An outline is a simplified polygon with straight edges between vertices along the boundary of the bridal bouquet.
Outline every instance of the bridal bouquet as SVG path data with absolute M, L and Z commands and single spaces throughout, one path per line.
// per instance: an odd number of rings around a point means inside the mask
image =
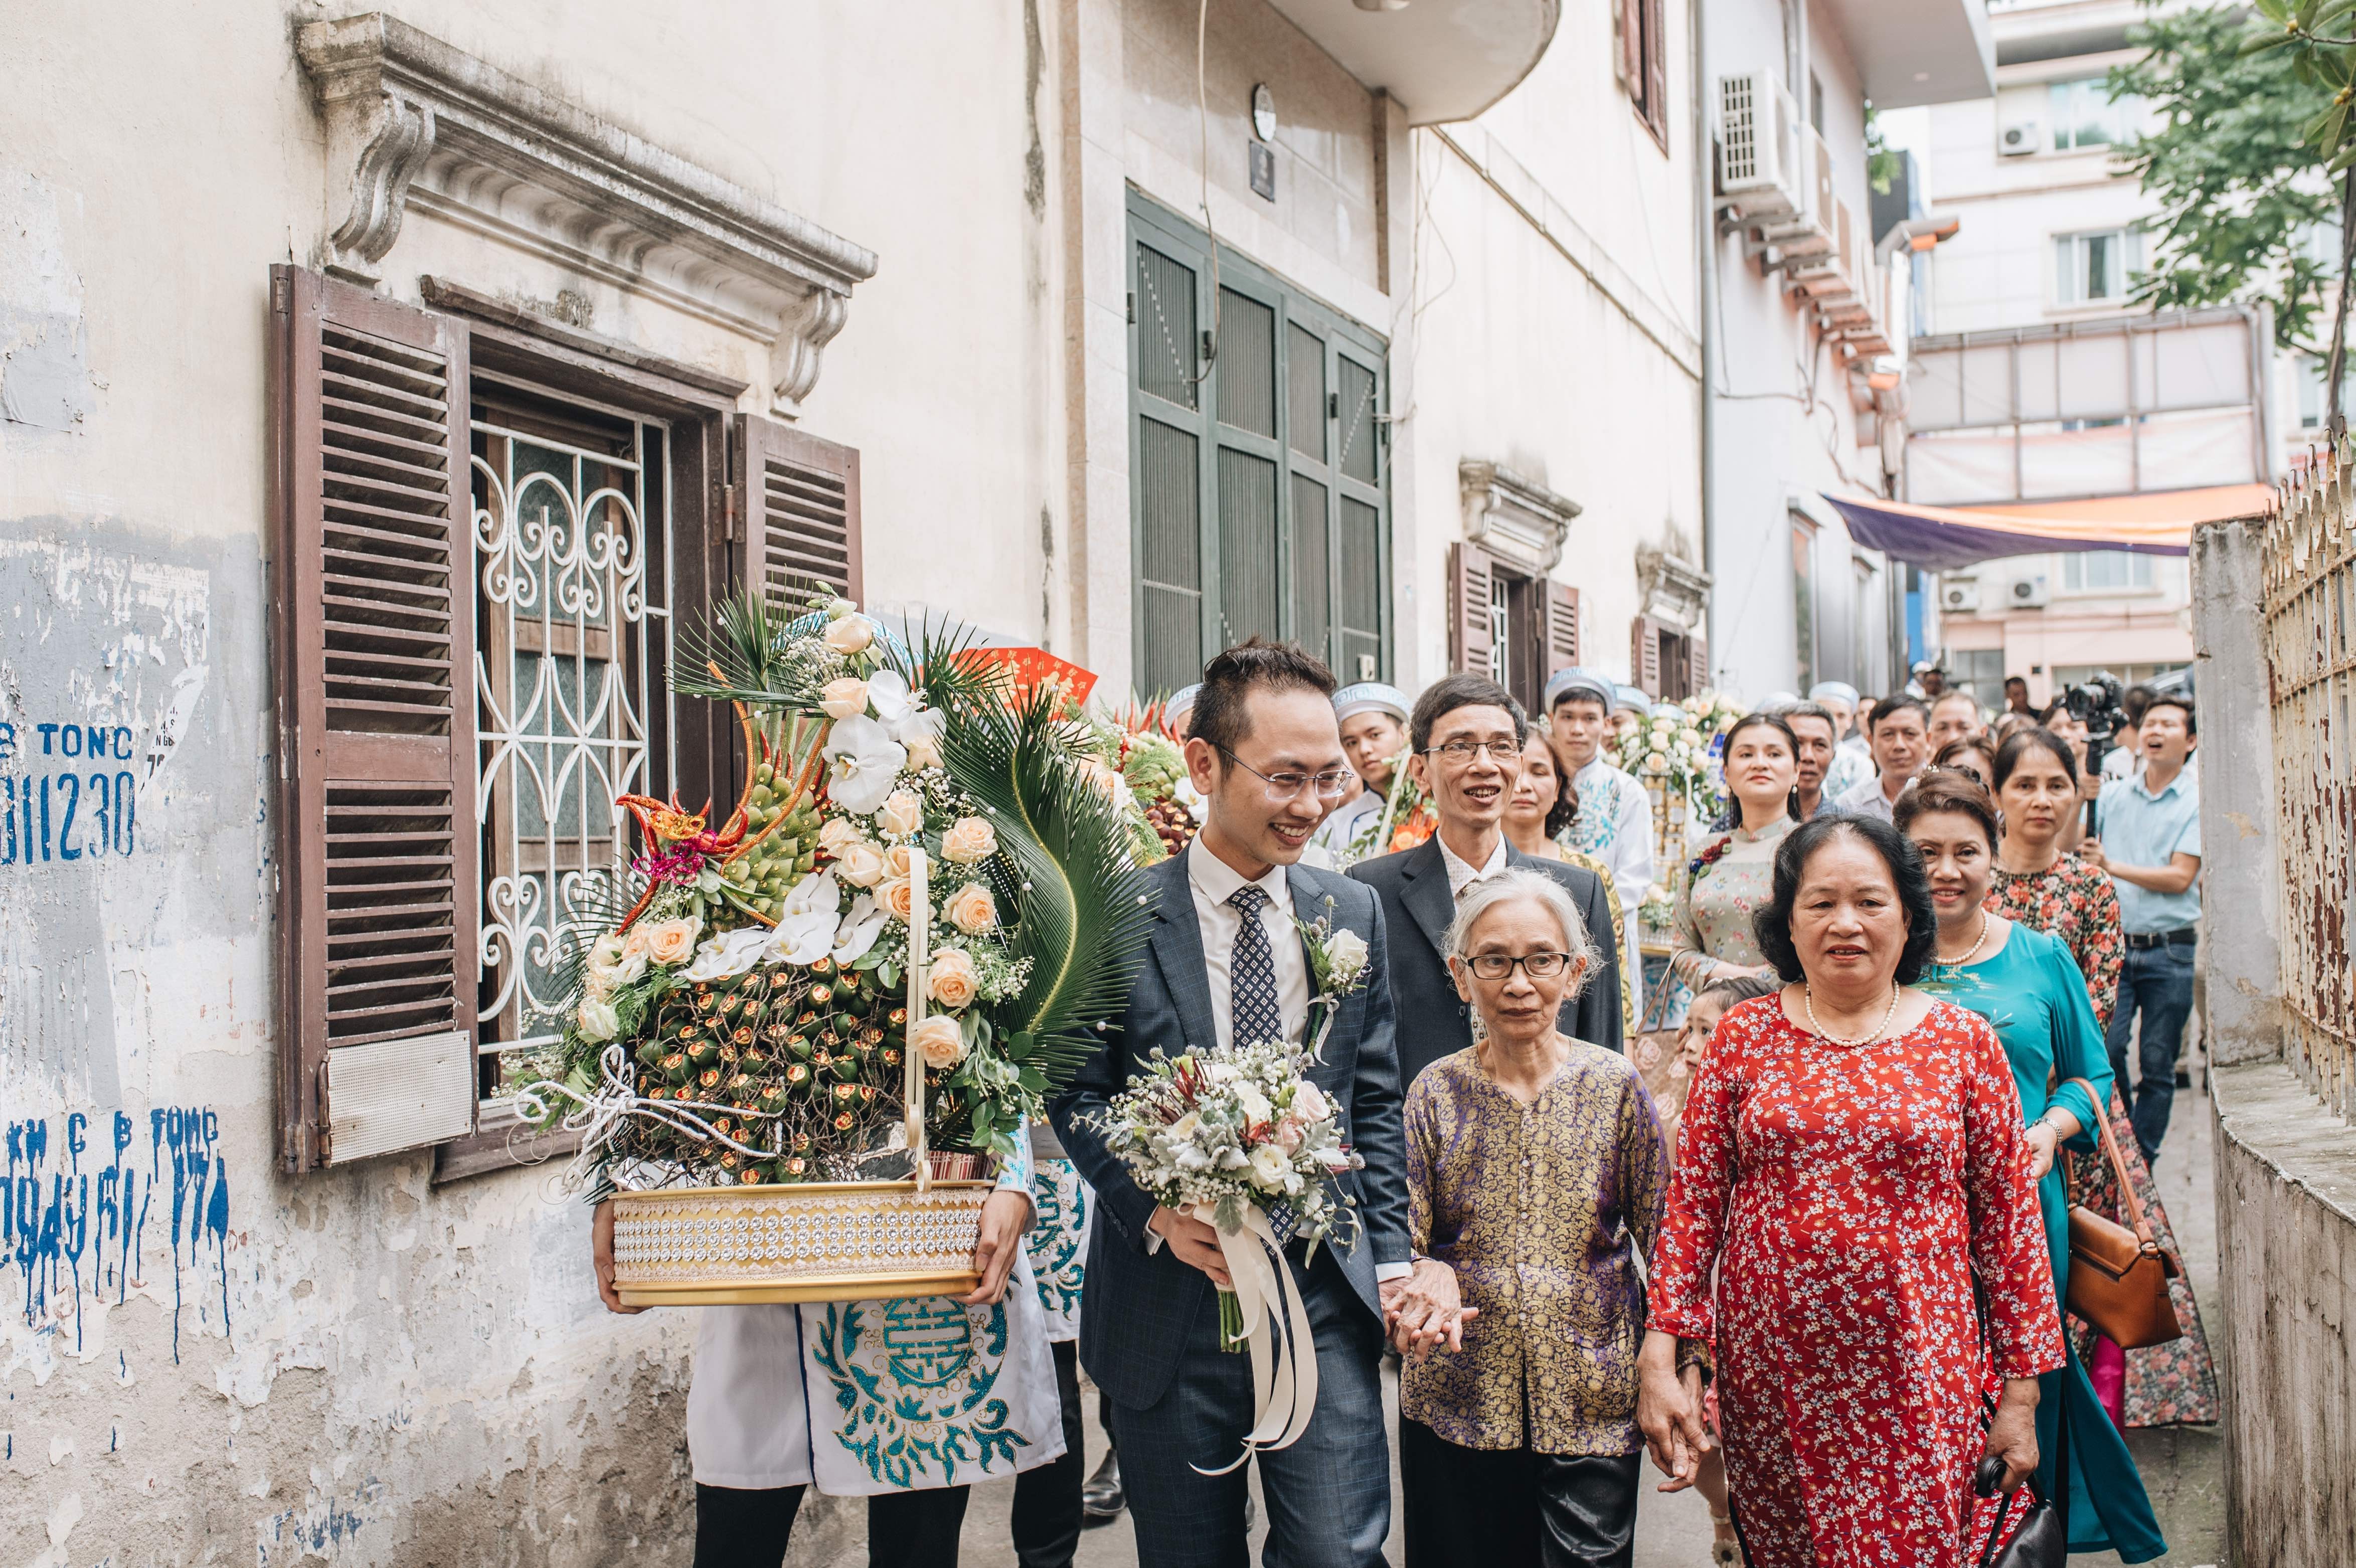
M 1337 1106 L 1302 1072 L 1303 1058 L 1280 1041 L 1194 1050 L 1173 1059 L 1156 1051 L 1146 1072 L 1114 1099 L 1102 1125 L 1109 1149 L 1123 1160 L 1141 1189 L 1161 1205 L 1204 1221 L 1217 1229 L 1238 1285 L 1269 1275 L 1262 1248 L 1281 1246 L 1270 1219 L 1280 1217 L 1313 1248 L 1331 1234 L 1355 1235 L 1354 1200 L 1338 1189 L 1340 1173 L 1363 1168 L 1363 1159 L 1344 1145 Z M 1233 1289 L 1220 1291 L 1222 1339 L 1229 1350 L 1241 1349 L 1257 1317 Z

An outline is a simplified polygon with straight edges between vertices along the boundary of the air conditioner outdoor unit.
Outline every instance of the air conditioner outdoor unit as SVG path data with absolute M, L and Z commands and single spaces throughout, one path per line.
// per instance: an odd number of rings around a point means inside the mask
M 1946 613 L 1974 613 L 1979 609 L 1979 582 L 1975 579 L 1944 580 L 1941 586 L 1941 607 Z
M 2008 603 L 2012 609 L 2036 609 L 2045 607 L 2049 602 L 2049 593 L 2045 579 L 2041 577 L 2015 579 L 2008 588 Z
M 1810 295 L 1820 307 L 1854 302 L 1859 291 L 1860 280 L 1857 271 L 1857 237 L 1860 228 L 1846 203 L 1836 197 L 1826 197 L 1824 229 L 1832 244 L 1822 255 L 1792 263 L 1788 274 L 1795 284 Z
M 1832 159 L 1822 136 L 1811 127 L 1802 126 L 1797 138 L 1804 204 L 1788 218 L 1762 225 L 1762 238 L 1788 267 L 1835 252 L 1837 246 L 1836 203 L 1832 194 Z
M 1999 139 L 1999 153 L 2005 156 L 2017 156 L 2036 154 L 2044 150 L 2045 143 L 2041 121 L 2031 118 L 2008 123 L 2002 127 Z
M 1721 77 L 1719 83 L 1718 145 L 1719 191 L 1734 212 L 1747 221 L 1788 216 L 1804 208 L 1806 194 L 1797 159 L 1799 117 L 1791 92 L 1772 70 L 1755 70 Z

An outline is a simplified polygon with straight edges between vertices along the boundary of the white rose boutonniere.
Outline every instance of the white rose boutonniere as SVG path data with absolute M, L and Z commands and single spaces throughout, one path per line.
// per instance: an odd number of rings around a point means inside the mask
M 1307 952 L 1316 992 L 1312 1000 L 1306 1032 L 1310 1059 L 1323 1062 L 1323 1047 L 1344 999 L 1365 986 L 1372 964 L 1367 941 L 1358 932 L 1333 924 L 1333 901 L 1329 894 L 1323 901 L 1327 910 L 1313 922 L 1295 921 Z

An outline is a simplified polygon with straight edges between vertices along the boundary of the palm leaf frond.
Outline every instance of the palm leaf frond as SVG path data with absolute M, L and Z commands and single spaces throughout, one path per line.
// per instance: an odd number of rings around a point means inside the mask
M 1042 691 L 1012 707 L 988 700 L 973 705 L 949 731 L 943 762 L 960 788 L 991 812 L 1001 847 L 1014 863 L 1023 883 L 1012 955 L 1031 964 L 1026 989 L 1000 1011 L 1005 1032 L 1030 1040 L 1025 1065 L 1039 1070 L 1050 1096 L 1061 1090 L 1098 1044 L 1092 1030 L 1123 1006 L 1148 938 L 1147 884 L 1129 856 L 1123 820 L 1109 797 L 1070 760 L 1053 694 Z

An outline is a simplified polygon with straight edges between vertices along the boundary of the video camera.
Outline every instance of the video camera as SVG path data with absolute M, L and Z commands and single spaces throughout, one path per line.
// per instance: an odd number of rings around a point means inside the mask
M 2087 734 L 2084 765 L 2089 777 L 2099 777 L 2104 760 L 2113 747 L 2112 737 L 2126 721 L 2121 704 L 2124 684 L 2108 671 L 2100 671 L 2085 684 L 2066 687 L 2062 695 L 2063 704 L 2075 720 L 2084 725 Z M 2095 829 L 2094 805 L 2089 800 L 2086 810 L 2088 832 Z

